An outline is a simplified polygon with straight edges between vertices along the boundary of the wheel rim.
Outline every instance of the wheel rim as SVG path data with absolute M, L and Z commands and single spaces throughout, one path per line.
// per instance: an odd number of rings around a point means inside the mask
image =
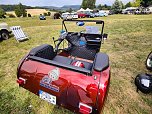
M 152 68 L 152 53 L 150 54 L 149 55 L 147 61 L 147 67 Z
M 8 39 L 9 38 L 8 35 L 9 34 L 3 33 L 2 34 L 2 38 L 4 39 Z
M 147 59 L 147 65 L 148 67 L 152 67 L 152 59 Z

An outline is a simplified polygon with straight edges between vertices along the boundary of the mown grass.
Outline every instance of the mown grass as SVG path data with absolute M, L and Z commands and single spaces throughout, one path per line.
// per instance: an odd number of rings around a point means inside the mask
M 152 15 L 113 15 L 108 17 L 96 18 L 94 19 L 100 19 L 105 21 L 105 33 L 109 34 L 108 40 L 102 46 L 100 51 L 107 53 L 110 57 L 111 71 L 111 82 L 108 96 L 103 112 L 105 114 L 150 114 L 152 111 L 152 94 L 145 95 L 141 93 L 142 92 L 137 93 L 134 83 L 134 79 L 137 74 L 146 72 L 149 73 L 146 69 L 144 64 L 147 55 L 152 49 Z M 30 40 L 21 43 L 17 43 L 14 37 L 12 37 L 8 40 L 0 42 L 0 114 L 29 114 L 27 113 L 35 114 L 68 114 L 73 113 L 60 107 L 55 106 L 48 103 L 42 100 L 37 96 L 33 94 L 22 88 L 19 88 L 16 82 L 16 70 L 19 60 L 28 52 L 34 47 L 45 43 L 49 44 L 53 44 L 52 36 L 53 37 L 57 38 L 61 29 L 61 20 L 54 20 L 49 18 L 45 21 L 41 21 L 36 17 L 32 18 L 26 18 L 4 19 L 0 19 L 0 22 L 7 22 L 11 26 L 20 25 L 30 38 Z M 71 28 L 75 29 L 72 24 L 68 24 Z

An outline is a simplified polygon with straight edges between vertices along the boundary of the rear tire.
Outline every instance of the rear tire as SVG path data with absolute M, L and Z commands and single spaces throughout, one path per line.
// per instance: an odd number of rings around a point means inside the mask
M 148 70 L 152 71 L 152 53 L 151 51 L 146 60 L 146 66 Z
M 1 34 L 1 38 L 4 40 L 10 39 L 9 38 L 9 32 L 5 30 L 2 30 L 0 33 Z

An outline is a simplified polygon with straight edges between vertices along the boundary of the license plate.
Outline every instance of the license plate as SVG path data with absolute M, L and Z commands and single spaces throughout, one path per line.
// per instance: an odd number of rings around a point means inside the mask
M 56 105 L 56 96 L 54 96 L 41 90 L 39 90 L 39 97 L 44 100 L 52 104 Z

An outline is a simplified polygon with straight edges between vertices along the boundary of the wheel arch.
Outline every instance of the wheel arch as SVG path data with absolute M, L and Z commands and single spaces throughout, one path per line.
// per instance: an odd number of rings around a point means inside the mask
M 6 29 L 1 29 L 0 32 L 1 33 L 4 31 L 9 33 L 10 32 Z

